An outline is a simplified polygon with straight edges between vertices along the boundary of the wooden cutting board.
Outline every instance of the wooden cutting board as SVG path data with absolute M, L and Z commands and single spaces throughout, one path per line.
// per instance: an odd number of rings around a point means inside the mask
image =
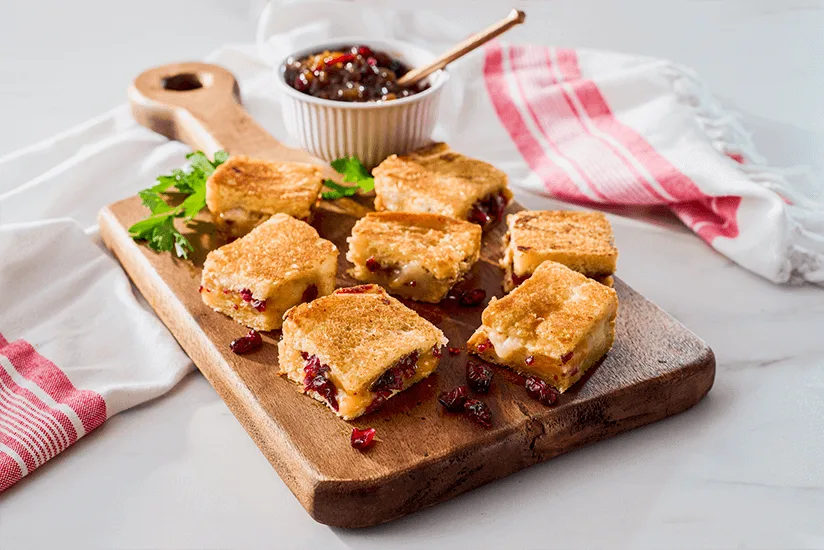
M 715 370 L 714 354 L 698 337 L 616 278 L 615 285 L 620 301 L 615 344 L 611 352 L 551 409 L 527 397 L 522 378 L 497 366 L 491 391 L 484 399 L 493 412 L 493 428 L 484 429 L 460 415 L 445 413 L 436 400 L 439 393 L 465 382 L 466 353 L 453 357 L 445 352 L 437 373 L 389 401 L 383 409 L 349 424 L 337 418 L 321 404 L 301 394 L 299 387 L 277 375 L 277 332 L 265 334 L 262 350 L 242 357 L 231 353 L 228 343 L 248 330 L 203 304 L 197 291 L 205 254 L 220 244 L 207 212 L 200 215 L 192 228 L 179 227 L 196 247 L 191 262 L 154 252 L 129 238 L 127 228 L 147 214 L 136 196 L 109 206 L 100 212 L 101 235 L 147 300 L 252 437 L 303 506 L 319 522 L 340 527 L 362 527 L 388 521 L 439 502 L 562 453 L 684 411 L 699 401 L 712 387 Z M 145 124 L 186 140 L 193 148 L 259 154 L 266 143 L 284 147 L 257 127 L 235 102 L 238 94 L 230 74 L 217 67 L 197 63 L 154 69 L 138 77 L 131 92 L 136 117 Z M 340 248 L 338 286 L 357 284 L 347 275 L 346 240 L 358 215 L 368 210 L 368 201 L 323 203 L 312 225 Z M 178 74 L 191 74 L 199 81 L 228 77 L 226 100 L 234 105 L 216 108 L 222 119 L 198 111 L 198 105 L 215 105 L 197 95 L 202 88 L 173 92 L 158 86 L 162 97 L 139 97 L 148 90 L 141 83 Z M 482 307 L 466 308 L 446 303 L 435 305 L 405 302 L 444 331 L 452 346 L 462 346 L 479 324 Z M 460 288 L 485 288 L 489 296 L 501 296 L 502 270 L 497 266 L 504 227 L 500 225 L 485 236 L 481 259 Z M 233 131 L 210 129 L 211 124 L 234 124 L 226 113 L 241 113 L 263 143 L 245 148 L 246 138 L 234 143 Z M 368 452 L 354 451 L 348 442 L 352 426 L 377 428 L 380 441 Z M 514 203 L 509 212 L 522 209 Z

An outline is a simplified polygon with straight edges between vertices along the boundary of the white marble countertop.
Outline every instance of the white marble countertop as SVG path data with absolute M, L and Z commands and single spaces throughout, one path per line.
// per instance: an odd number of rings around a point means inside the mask
M 712 251 L 690 233 L 670 224 L 654 226 L 614 217 L 622 278 L 706 340 L 717 354 L 716 386 L 700 404 L 684 414 L 551 460 L 437 506 L 383 526 L 350 532 L 313 523 L 202 375 L 192 374 L 167 396 L 112 418 L 100 429 L 0 497 L 0 548 L 63 548 L 390 547 L 670 547 L 823 548 L 824 539 L 824 290 L 778 287 L 749 274 Z M 820 97 L 824 75 L 824 5 L 814 0 L 739 2 L 731 1 L 561 0 L 548 2 L 512 2 L 528 12 L 529 22 L 513 39 L 615 49 L 673 58 L 696 68 L 726 102 L 741 111 L 763 154 L 776 164 L 807 163 L 823 174 L 824 118 Z M 227 41 L 252 41 L 258 2 L 221 2 L 217 0 L 144 1 L 128 4 L 95 0 L 43 4 L 0 0 L 3 17 L 0 27 L 0 154 L 45 137 L 122 102 L 130 78 L 149 65 L 201 56 Z M 503 10 L 492 2 L 450 3 L 420 0 L 421 8 L 446 10 L 484 25 Z M 522 194 L 517 198 L 531 208 L 547 207 L 552 201 Z

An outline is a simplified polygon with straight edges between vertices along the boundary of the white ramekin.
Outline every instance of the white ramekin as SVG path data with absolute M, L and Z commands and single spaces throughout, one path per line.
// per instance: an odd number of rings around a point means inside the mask
M 328 161 L 347 156 L 357 156 L 369 170 L 391 154 L 407 152 L 427 144 L 436 122 L 441 91 L 449 76 L 445 70 L 437 71 L 428 77 L 430 87 L 424 91 L 407 97 L 384 102 L 346 102 L 321 99 L 299 92 L 286 83 L 283 77 L 286 59 L 278 67 L 278 85 L 282 93 L 282 109 L 285 126 L 290 134 L 305 150 Z M 420 66 L 432 60 L 435 55 L 408 43 L 356 37 L 350 38 L 345 37 L 296 51 L 288 57 L 298 59 L 321 51 L 362 44 L 376 50 L 383 51 L 413 67 Z

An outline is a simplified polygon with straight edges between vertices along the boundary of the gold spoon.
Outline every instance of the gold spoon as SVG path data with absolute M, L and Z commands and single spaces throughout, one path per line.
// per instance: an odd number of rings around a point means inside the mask
M 508 16 L 484 30 L 469 37 L 438 57 L 430 63 L 422 67 L 411 70 L 398 80 L 397 84 L 403 87 L 412 86 L 432 73 L 443 68 L 448 64 L 472 51 L 480 46 L 505 32 L 514 26 L 525 21 L 525 14 L 522 10 L 513 9 Z

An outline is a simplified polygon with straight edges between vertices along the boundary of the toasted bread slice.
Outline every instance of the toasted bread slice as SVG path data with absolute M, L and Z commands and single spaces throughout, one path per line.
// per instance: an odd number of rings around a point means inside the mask
M 208 180 L 206 187 L 206 203 L 219 229 L 231 236 L 240 237 L 276 213 L 284 213 L 301 220 L 308 221 L 317 202 L 323 179 L 321 169 L 317 166 L 295 162 L 273 162 L 241 156 L 232 156 L 215 170 Z
M 340 416 L 348 420 L 378 409 L 388 399 L 431 374 L 437 367 L 441 349 L 448 341 L 440 330 L 392 297 L 377 285 L 363 285 L 335 290 L 331 295 L 295 307 L 286 313 L 283 328 L 283 337 L 279 344 L 280 372 L 303 387 L 305 393 L 326 404 Z
M 373 170 L 376 196 L 375 207 L 379 210 L 434 213 L 475 222 L 486 228 L 500 220 L 504 209 L 511 199 L 512 194 L 507 185 L 508 180 L 506 174 L 488 163 L 467 157 L 451 150 L 445 143 L 438 143 L 405 155 L 391 155 Z
M 611 275 L 615 272 L 618 254 L 613 242 L 613 235 L 610 223 L 602 213 L 573 211 L 521 211 L 507 217 L 508 230 L 504 238 L 504 255 L 501 264 L 505 271 L 504 290 L 509 291 L 531 275 L 542 262 L 549 260 L 561 263 L 572 269 L 612 287 Z
M 257 330 L 273 330 L 281 327 L 284 312 L 298 303 L 331 293 L 335 287 L 338 251 L 334 244 L 320 237 L 313 227 L 285 214 L 276 214 L 244 237 L 210 252 L 206 259 L 202 273 L 201 294 L 203 301 L 212 308 L 231 317 L 240 323 Z
M 514 370 L 539 377 L 562 392 L 570 387 L 613 346 L 618 300 L 614 290 L 556 262 L 546 261 L 537 268 L 532 276 L 512 292 L 501 299 L 491 301 L 482 314 L 482 324 L 466 344 L 468 350 L 488 361 L 510 367 Z
M 365 216 L 356 223 L 348 240 L 349 246 L 347 259 L 355 265 L 350 274 L 360 281 L 377 283 L 394 294 L 421 301 L 435 303 L 441 301 L 455 284 L 464 277 L 478 259 L 480 251 L 482 232 L 478 225 L 437 214 L 396 212 L 375 212 Z

